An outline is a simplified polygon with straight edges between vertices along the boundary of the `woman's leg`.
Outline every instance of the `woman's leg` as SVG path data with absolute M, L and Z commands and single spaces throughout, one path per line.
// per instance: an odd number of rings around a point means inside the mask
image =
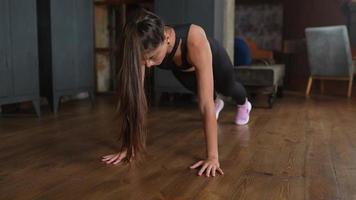
M 197 86 L 196 75 L 194 71 L 192 72 L 183 72 L 175 70 L 173 72 L 178 81 L 186 88 L 191 91 L 195 94 L 197 94 Z M 224 102 L 221 99 L 217 98 L 217 96 L 215 92 L 214 91 L 215 109 L 216 119 L 218 119 L 220 111 L 222 110 L 224 106 Z
M 174 70 L 172 71 L 174 75 L 177 79 L 184 87 L 192 92 L 192 93 L 197 94 L 197 83 L 195 71 L 187 72 L 183 72 L 178 70 Z M 216 94 L 214 92 L 214 99 L 216 98 Z
M 235 119 L 235 123 L 239 125 L 243 125 L 248 123 L 249 119 L 249 114 L 252 108 L 251 103 L 247 99 L 247 93 L 243 85 L 235 80 L 235 73 L 233 65 L 225 49 L 220 48 L 216 57 L 213 61 L 214 83 L 216 91 L 220 93 L 225 96 L 232 97 L 235 101 L 237 105 L 237 109 Z
M 237 105 L 242 105 L 245 103 L 247 94 L 245 89 L 243 85 L 235 80 L 235 73 L 233 67 L 233 65 L 230 59 L 225 50 L 220 50 L 219 55 L 218 57 L 214 59 L 213 74 L 214 72 L 214 84 L 215 90 L 223 95 L 228 97 L 232 97 L 235 101 Z
M 174 70 L 172 71 L 174 75 L 177 79 L 185 88 L 189 90 L 195 94 L 197 94 L 197 87 L 195 73 L 193 72 L 182 72 L 178 70 Z

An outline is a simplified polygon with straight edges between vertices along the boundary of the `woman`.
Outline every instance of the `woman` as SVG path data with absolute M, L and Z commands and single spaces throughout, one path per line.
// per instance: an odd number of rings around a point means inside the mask
M 183 85 L 198 95 L 199 108 L 203 119 L 206 144 L 206 159 L 197 162 L 189 167 L 193 169 L 200 168 L 198 175 L 215 176 L 217 172 L 224 174 L 219 165 L 217 133 L 217 119 L 224 103 L 221 99 L 217 99 L 214 107 L 214 91 L 233 98 L 237 104 L 237 112 L 235 123 L 239 125 L 245 125 L 249 120 L 249 113 L 251 109 L 251 105 L 246 97 L 246 92 L 243 86 L 234 80 L 233 66 L 225 50 L 214 40 L 206 37 L 204 30 L 196 25 L 184 25 L 173 27 L 165 26 L 159 17 L 149 11 L 141 11 L 134 18 L 125 25 L 120 50 L 120 68 L 118 74 L 119 96 L 118 111 L 120 123 L 122 143 L 120 152 L 102 157 L 102 161 L 108 164 L 118 164 L 122 162 L 129 162 L 136 156 L 145 149 L 146 132 L 145 127 L 147 105 L 144 90 L 144 75 L 145 67 L 157 66 L 161 68 L 173 70 L 174 74 Z

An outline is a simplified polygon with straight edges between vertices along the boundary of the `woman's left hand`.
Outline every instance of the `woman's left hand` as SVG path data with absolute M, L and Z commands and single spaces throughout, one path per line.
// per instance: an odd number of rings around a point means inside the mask
M 224 174 L 220 166 L 218 159 L 213 158 L 209 158 L 205 160 L 201 160 L 190 166 L 190 169 L 195 169 L 199 167 L 201 167 L 198 173 L 199 177 L 200 176 L 205 173 L 206 176 L 208 177 L 212 176 L 215 177 L 216 173 L 217 172 L 218 172 L 222 175 Z

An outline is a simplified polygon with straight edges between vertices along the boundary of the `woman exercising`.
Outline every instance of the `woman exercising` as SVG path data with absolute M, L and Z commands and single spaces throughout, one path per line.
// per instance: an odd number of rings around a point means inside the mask
M 244 125 L 248 123 L 252 106 L 246 97 L 246 92 L 243 86 L 234 79 L 233 65 L 223 47 L 215 40 L 207 37 L 203 29 L 197 25 L 189 24 L 174 26 L 165 26 L 160 18 L 151 12 L 144 10 L 138 13 L 125 25 L 122 40 L 120 44 L 118 80 L 119 92 L 118 112 L 120 125 L 120 131 L 122 142 L 120 152 L 102 157 L 102 161 L 114 165 L 130 161 L 141 152 L 145 151 L 146 132 L 145 127 L 147 106 L 144 88 L 144 77 L 145 67 L 149 68 L 155 66 L 164 69 L 172 70 L 176 78 L 188 89 L 197 94 L 199 107 L 203 121 L 206 144 L 206 158 L 197 162 L 190 166 L 191 169 L 199 169 L 198 175 L 215 176 L 217 172 L 223 174 L 219 164 L 217 130 L 217 120 L 220 112 L 224 106 L 224 102 L 216 96 L 216 92 L 225 96 L 233 98 L 237 105 L 235 121 L 236 125 Z

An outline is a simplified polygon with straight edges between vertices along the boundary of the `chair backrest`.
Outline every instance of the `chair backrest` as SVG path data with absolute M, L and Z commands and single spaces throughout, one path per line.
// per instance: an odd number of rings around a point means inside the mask
M 327 27 L 313 27 L 305 29 L 307 44 L 308 56 L 309 64 L 311 75 L 318 76 L 341 76 L 345 77 L 353 75 L 353 70 L 351 50 L 350 45 L 348 34 L 346 26 L 329 26 Z

